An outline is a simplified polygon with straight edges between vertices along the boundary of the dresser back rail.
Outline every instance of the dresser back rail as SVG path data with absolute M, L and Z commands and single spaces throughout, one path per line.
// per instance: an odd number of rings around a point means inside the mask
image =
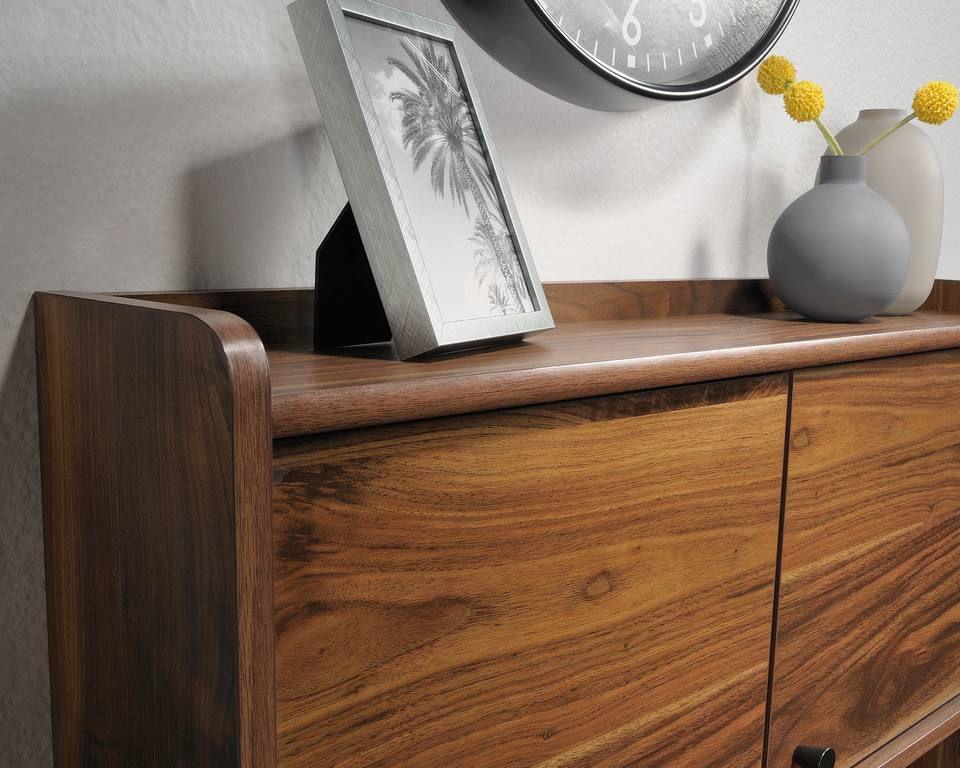
M 774 295 L 769 281 L 761 279 L 699 279 L 701 280 L 564 282 L 544 283 L 544 289 L 556 323 L 674 317 L 709 314 L 730 314 L 739 315 L 780 311 L 785 308 Z M 309 346 L 313 339 L 313 310 L 314 292 L 312 288 L 283 288 L 277 289 L 204 290 L 119 294 L 139 299 L 221 310 L 235 314 L 252 325 L 266 345 Z M 960 281 L 937 280 L 930 296 L 922 308 L 927 311 L 960 312 Z
M 752 279 L 602 282 L 565 282 L 545 283 L 543 287 L 556 323 L 611 320 L 676 317 L 707 314 L 748 314 L 783 310 L 783 306 L 773 295 L 769 281 Z M 311 346 L 313 341 L 313 312 L 314 292 L 312 288 L 282 288 L 276 289 L 202 290 L 119 294 L 132 298 L 226 311 L 234 314 L 250 323 L 267 346 Z

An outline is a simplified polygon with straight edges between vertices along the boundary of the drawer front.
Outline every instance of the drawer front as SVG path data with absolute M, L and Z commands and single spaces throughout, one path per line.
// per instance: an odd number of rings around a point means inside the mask
M 278 751 L 282 768 L 326 766 L 448 768 L 682 766 L 759 767 L 762 749 L 787 399 L 786 377 L 774 376 L 353 432 L 276 445 L 274 498 Z
M 797 374 L 794 381 L 777 639 L 772 694 L 769 768 L 789 768 L 791 752 L 798 742 L 835 747 L 838 767 L 852 766 L 960 691 L 960 359 L 960 352 L 947 352 L 817 369 Z

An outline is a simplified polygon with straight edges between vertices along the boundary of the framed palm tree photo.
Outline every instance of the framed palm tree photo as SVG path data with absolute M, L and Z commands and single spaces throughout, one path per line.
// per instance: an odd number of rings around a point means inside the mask
M 365 252 L 399 357 L 406 359 L 434 351 L 458 349 L 553 328 L 553 321 L 492 142 L 454 27 L 366 0 L 297 0 L 288 8 Z

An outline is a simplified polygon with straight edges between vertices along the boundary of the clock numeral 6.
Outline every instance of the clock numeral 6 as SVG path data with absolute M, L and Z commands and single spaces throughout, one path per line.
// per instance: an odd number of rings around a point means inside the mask
M 635 46 L 640 42 L 642 34 L 642 30 L 640 21 L 635 14 L 640 0 L 632 0 L 622 24 L 622 31 L 623 37 L 626 43 L 631 46 Z
M 707 9 L 705 0 L 692 0 L 694 5 L 699 8 L 699 16 L 695 16 L 693 11 L 689 12 L 689 19 L 691 24 L 695 27 L 702 27 L 706 21 Z

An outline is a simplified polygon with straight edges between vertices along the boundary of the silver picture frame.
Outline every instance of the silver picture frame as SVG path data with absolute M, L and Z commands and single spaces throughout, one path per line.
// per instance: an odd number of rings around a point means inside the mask
M 552 316 L 499 161 L 468 65 L 462 54 L 458 28 L 367 0 L 296 0 L 287 7 L 380 297 L 399 358 L 407 359 L 432 352 L 460 349 L 523 336 L 555 327 Z M 518 305 L 530 309 L 463 319 L 445 318 L 432 276 L 425 260 L 383 132 L 350 31 L 353 20 L 367 22 L 444 45 L 449 52 L 492 182 L 492 193 L 500 206 L 497 216 L 509 235 L 528 293 Z M 437 199 L 436 216 L 457 216 L 447 201 Z

